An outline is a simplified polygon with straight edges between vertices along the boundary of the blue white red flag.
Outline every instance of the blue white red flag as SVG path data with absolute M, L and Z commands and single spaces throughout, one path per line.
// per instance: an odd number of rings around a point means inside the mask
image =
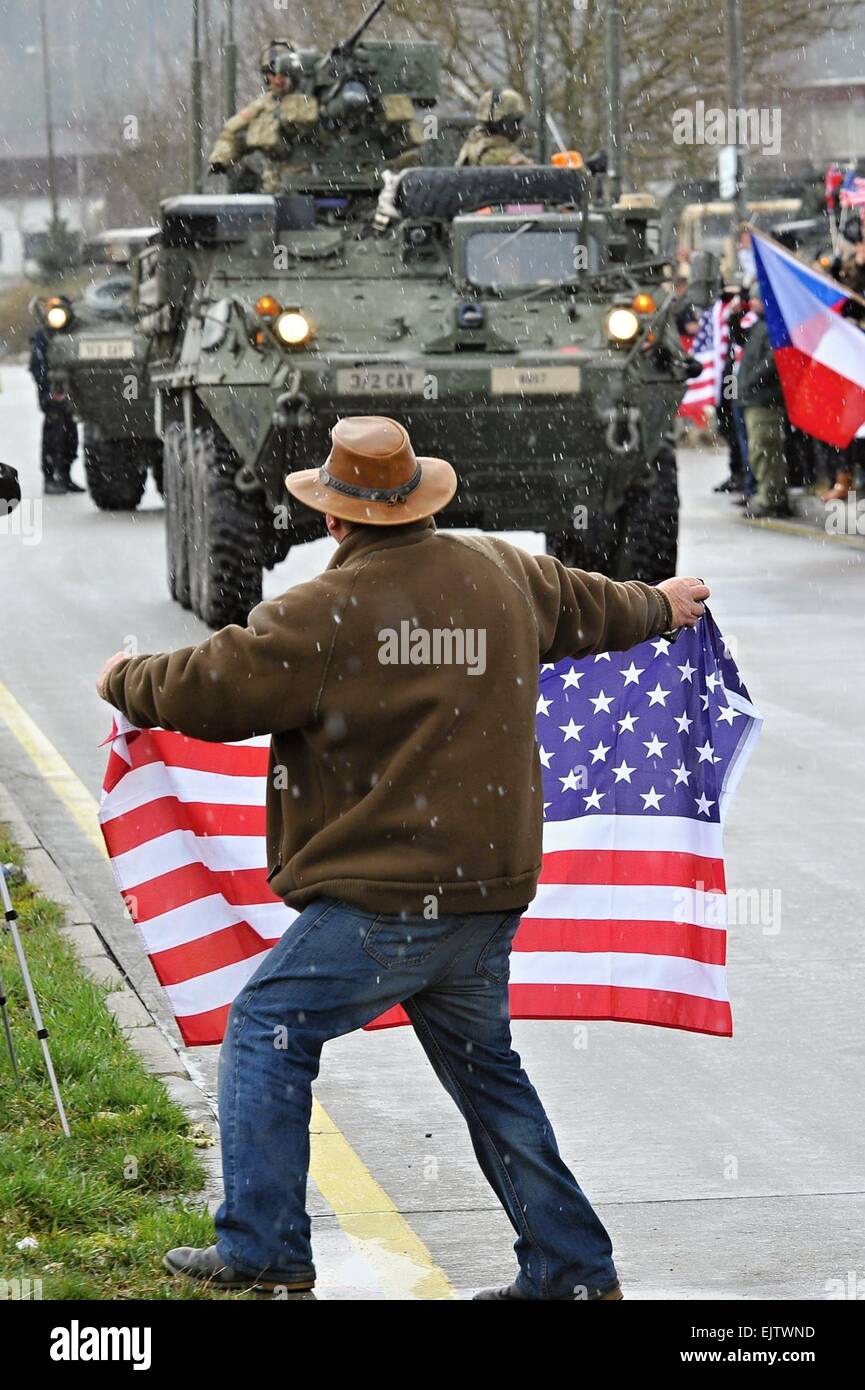
M 545 790 L 544 857 L 539 889 L 516 934 L 511 961 L 510 999 L 513 1018 L 606 1019 L 646 1023 L 724 1036 L 733 1032 L 725 969 L 727 904 L 723 847 L 724 814 L 761 722 L 713 619 L 709 615 L 671 644 L 660 638 L 631 649 L 541 668 L 536 734 Z M 118 716 L 108 762 L 100 819 L 116 879 L 187 1044 L 219 1043 L 231 1002 L 297 914 L 272 895 L 266 880 L 265 803 L 269 740 L 263 737 L 232 744 L 209 744 L 161 729 L 138 731 Z M 368 1025 L 373 1029 L 409 1022 L 399 1006 Z
M 760 233 L 752 233 L 753 248 L 765 309 L 766 322 L 790 422 L 797 428 L 839 449 L 847 447 L 865 421 L 865 334 L 851 318 L 844 317 L 845 306 L 855 299 L 844 287 L 801 262 L 796 256 Z

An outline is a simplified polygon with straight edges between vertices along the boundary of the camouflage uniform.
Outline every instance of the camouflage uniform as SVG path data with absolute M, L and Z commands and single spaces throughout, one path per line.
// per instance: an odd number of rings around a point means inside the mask
M 521 121 L 525 113 L 525 105 L 519 93 L 507 88 L 503 90 L 492 89 L 482 94 L 477 107 L 478 125 L 472 129 L 459 152 L 456 162 L 457 166 L 509 166 L 528 165 L 533 162 L 519 148 L 516 142 Z
M 417 119 L 412 101 L 408 95 L 400 93 L 383 94 L 380 99 L 381 112 L 387 133 L 384 144 L 388 167 L 395 169 L 411 167 L 418 162 L 418 149 L 423 143 L 423 131 Z
M 458 166 L 528 165 L 532 162 L 519 148 L 514 142 L 501 135 L 491 135 L 484 126 L 476 126 L 472 130 L 462 146 L 456 161 Z
M 304 144 L 314 136 L 321 137 L 319 103 L 314 96 L 298 92 L 279 94 L 267 91 L 229 119 L 210 153 L 209 163 L 226 168 L 236 163 L 245 155 L 260 152 L 268 162 L 261 178 L 261 191 L 276 194 L 281 190 L 284 176 L 306 172 L 309 164 L 303 159 Z M 383 94 L 380 101 L 381 146 L 386 167 L 401 169 L 417 163 L 419 146 L 423 143 L 423 133 L 410 98 L 403 93 Z M 324 142 L 340 145 L 341 137 L 339 130 L 327 135 Z
M 319 113 L 316 97 L 296 92 L 279 94 L 269 90 L 228 119 L 209 156 L 210 165 L 229 167 L 246 155 L 258 151 L 265 155 L 269 164 L 262 178 L 262 189 L 266 192 L 278 191 L 282 175 L 303 172 L 306 166 L 298 157 L 304 138 L 309 135 L 318 123 Z

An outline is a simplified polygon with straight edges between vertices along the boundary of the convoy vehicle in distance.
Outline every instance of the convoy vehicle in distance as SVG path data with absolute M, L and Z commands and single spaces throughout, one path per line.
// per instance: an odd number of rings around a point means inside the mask
M 85 262 L 93 267 L 93 278 L 77 298 L 57 295 L 35 301 L 34 313 L 48 333 L 49 383 L 66 394 L 74 413 L 82 425 L 84 466 L 88 489 L 96 507 L 106 510 L 132 510 L 139 504 L 150 467 L 160 488 L 162 484 L 162 444 L 154 435 L 153 402 L 147 379 L 147 352 L 150 340 L 139 332 L 134 306 L 138 254 L 156 240 L 158 228 L 150 227 L 109 229 L 87 240 L 84 250 Z

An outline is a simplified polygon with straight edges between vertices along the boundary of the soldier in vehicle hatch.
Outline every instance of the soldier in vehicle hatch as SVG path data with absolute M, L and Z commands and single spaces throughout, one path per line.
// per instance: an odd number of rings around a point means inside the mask
M 307 164 L 299 148 L 318 123 L 319 107 L 316 98 L 300 91 L 301 63 L 296 50 L 285 41 L 274 41 L 264 48 L 261 58 L 261 71 L 267 87 L 263 94 L 231 117 L 226 123 L 209 156 L 210 172 L 216 174 L 225 173 L 249 154 L 260 153 L 267 161 L 261 180 L 263 192 L 278 192 L 282 173 L 303 173 Z
M 459 152 L 456 161 L 457 166 L 505 166 L 528 165 L 533 162 L 518 146 L 525 109 L 524 100 L 518 92 L 509 88 L 499 89 L 493 88 L 481 94 L 477 109 L 478 124 L 472 129 Z
M 270 194 L 282 191 L 284 177 L 309 171 L 311 163 L 342 149 L 346 137 L 353 143 L 360 132 L 368 131 L 374 138 L 358 150 L 358 160 L 371 159 L 383 168 L 397 170 L 416 164 L 423 137 L 410 97 L 401 93 L 385 93 L 374 99 L 361 82 L 346 82 L 324 107 L 313 93 L 300 90 L 303 69 L 298 53 L 282 41 L 271 44 L 262 54 L 262 72 L 269 86 L 262 96 L 229 119 L 210 154 L 210 171 L 216 175 L 241 162 L 246 155 L 257 154 L 265 159 L 259 190 Z

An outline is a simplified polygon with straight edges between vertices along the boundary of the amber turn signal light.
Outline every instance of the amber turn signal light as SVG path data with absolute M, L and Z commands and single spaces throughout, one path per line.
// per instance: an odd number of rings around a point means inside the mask
M 654 299 L 649 293 L 638 293 L 634 298 L 632 302 L 632 307 L 638 313 L 653 313 L 656 309 L 656 304 Z

